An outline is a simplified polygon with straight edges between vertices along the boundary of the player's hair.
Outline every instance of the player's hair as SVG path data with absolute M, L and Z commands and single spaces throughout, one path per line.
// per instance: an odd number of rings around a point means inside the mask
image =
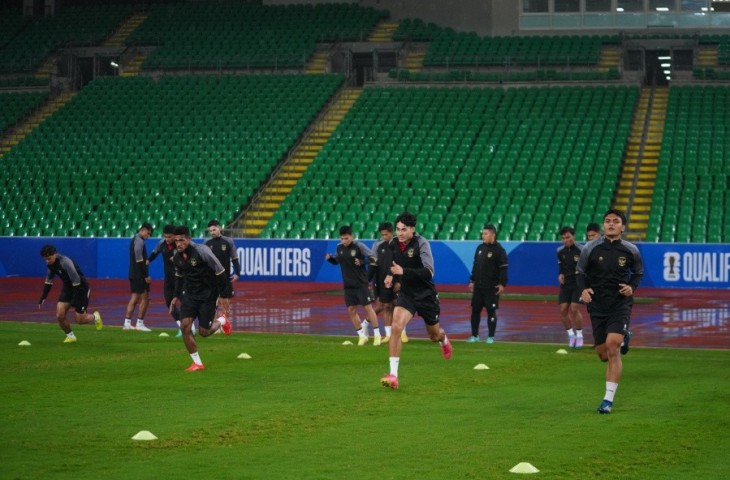
M 378 228 L 378 232 L 385 230 L 389 232 L 393 232 L 394 231 L 394 227 L 392 223 L 388 222 L 384 222 L 379 224 Z
M 560 234 L 561 236 L 567 233 L 570 233 L 571 235 L 575 235 L 575 230 L 573 227 L 569 226 L 565 226 L 560 229 Z
M 214 226 L 221 227 L 221 223 L 216 219 L 212 219 L 214 220 L 210 220 L 207 226 L 209 227 Z
M 163 234 L 174 234 L 175 229 L 175 225 L 169 224 L 168 224 L 163 227 Z
M 600 233 L 600 226 L 597 224 L 599 223 L 592 222 L 587 225 L 586 232 L 590 232 L 592 231 Z
M 487 230 L 492 232 L 496 235 L 495 236 L 497 235 L 497 231 L 496 227 L 492 224 L 486 224 L 483 228 L 483 230 Z
M 351 226 L 349 225 L 343 225 L 345 226 L 341 226 L 339 230 L 339 234 L 340 236 L 345 235 L 351 235 L 353 234 L 353 230 Z
M 40 255 L 45 258 L 56 253 L 57 252 L 56 247 L 50 244 L 45 244 L 40 250 Z
M 607 210 L 603 217 L 605 221 L 605 219 L 608 215 L 613 214 L 617 216 L 621 219 L 622 224 L 625 226 L 627 222 L 626 217 L 623 211 L 614 208 Z
M 140 230 L 145 229 L 151 232 L 154 230 L 151 224 L 146 222 L 141 224 Z
M 190 237 L 190 231 L 188 227 L 183 225 L 175 227 L 174 231 L 174 235 L 181 235 L 186 237 Z
M 408 227 L 415 227 L 417 223 L 417 216 L 409 212 L 403 212 L 396 217 L 395 223 L 401 223 Z

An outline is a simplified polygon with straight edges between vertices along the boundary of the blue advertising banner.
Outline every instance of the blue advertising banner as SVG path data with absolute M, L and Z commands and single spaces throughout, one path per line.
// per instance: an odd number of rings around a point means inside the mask
M 59 252 L 67 255 L 77 262 L 86 275 L 91 278 L 127 278 L 130 238 L 60 238 L 0 237 L 0 276 L 20 276 L 41 277 L 45 276 L 46 268 L 39 254 L 40 248 L 47 243 L 53 243 Z M 337 282 L 341 281 L 340 268 L 325 261 L 325 253 L 334 253 L 338 240 L 277 240 L 235 239 L 243 280 Z M 730 244 L 670 244 L 638 243 L 644 261 L 645 275 L 641 286 L 664 288 L 730 288 Z M 557 252 L 561 244 L 557 242 L 501 242 L 509 256 L 509 285 L 540 286 L 557 286 Z M 432 241 L 431 245 L 436 267 L 435 279 L 438 284 L 448 285 L 467 284 L 478 241 Z M 163 275 L 161 256 L 150 265 L 150 275 L 159 280 Z M 159 243 L 160 239 L 150 239 L 146 242 L 148 253 Z M 364 244 L 371 247 L 374 242 L 366 240 Z

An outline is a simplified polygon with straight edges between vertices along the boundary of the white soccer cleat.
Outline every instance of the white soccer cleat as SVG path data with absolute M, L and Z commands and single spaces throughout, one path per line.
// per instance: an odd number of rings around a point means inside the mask
M 138 323 L 135 328 L 135 330 L 140 331 L 147 332 L 151 332 L 152 330 L 144 325 L 143 323 Z

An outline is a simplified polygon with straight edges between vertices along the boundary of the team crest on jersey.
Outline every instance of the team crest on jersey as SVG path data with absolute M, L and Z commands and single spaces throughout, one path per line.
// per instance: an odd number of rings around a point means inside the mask
M 222 246 L 221 244 L 221 249 L 222 251 L 226 251 L 227 249 L 227 245 L 223 244 Z
M 191 258 L 190 262 L 193 267 L 197 266 L 198 260 L 197 262 L 197 258 L 193 257 L 194 258 Z
M 407 255 L 409 258 L 413 258 L 415 253 L 415 250 L 412 248 L 411 248 L 407 250 Z
M 574 255 L 574 257 L 573 258 L 575 262 L 578 262 L 579 260 L 579 255 Z
M 602 263 L 603 262 L 603 258 L 604 257 L 600 256 L 598 258 L 599 263 Z
M 355 257 L 357 254 L 358 253 L 354 250 L 350 250 L 350 255 L 351 257 Z
M 490 258 L 493 256 L 493 252 L 488 252 L 487 257 Z
M 618 261 L 619 266 L 623 267 L 626 266 L 627 262 L 627 258 L 625 257 L 620 257 L 619 256 Z

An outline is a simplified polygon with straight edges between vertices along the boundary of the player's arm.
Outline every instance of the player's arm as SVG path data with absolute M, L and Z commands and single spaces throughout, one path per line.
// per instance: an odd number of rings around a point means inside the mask
M 141 237 L 137 236 L 134 241 L 134 247 L 135 267 L 141 279 L 142 278 L 149 278 L 148 269 L 148 265 L 147 265 L 144 253 L 144 241 Z
M 229 245 L 231 258 L 231 262 L 233 266 L 233 271 L 234 273 L 233 278 L 236 279 L 240 277 L 241 269 L 240 263 L 236 247 L 234 241 L 230 238 L 227 239 Z
M 148 264 L 155 260 L 155 259 L 162 251 L 163 246 L 167 243 L 163 239 L 156 245 L 152 252 L 149 256 L 147 264 Z
M 591 241 L 586 247 L 582 249 L 576 268 L 576 284 L 579 292 L 581 292 L 581 299 L 585 303 L 589 303 L 592 299 L 593 291 L 590 287 L 586 273 L 588 268 L 589 258 L 593 248 L 588 246 L 594 244 Z
M 45 301 L 52 288 L 53 284 L 53 274 L 49 268 L 44 284 L 44 288 L 41 296 L 38 303 L 39 308 Z
M 205 264 L 214 271 L 218 287 L 219 297 L 226 299 L 231 298 L 233 295 L 230 279 L 225 269 L 209 247 L 202 245 L 197 249 Z

